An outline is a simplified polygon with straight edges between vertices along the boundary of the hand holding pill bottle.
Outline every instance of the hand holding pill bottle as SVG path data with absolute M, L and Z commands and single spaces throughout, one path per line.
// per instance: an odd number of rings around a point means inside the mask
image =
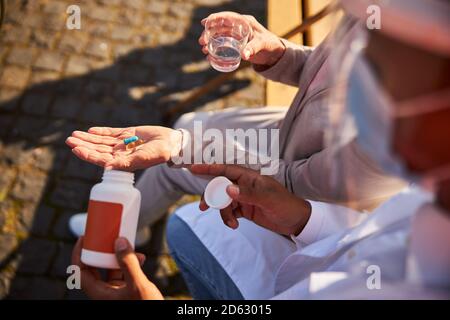
M 134 246 L 136 232 L 140 206 L 141 196 L 139 190 L 134 187 L 134 174 L 132 173 L 114 170 L 105 170 L 101 183 L 95 185 L 91 190 L 88 210 L 88 214 L 85 234 L 81 256 L 81 261 L 87 265 L 100 268 L 113 269 L 119 268 L 116 258 L 114 247 L 115 240 L 120 237 L 124 237 Z

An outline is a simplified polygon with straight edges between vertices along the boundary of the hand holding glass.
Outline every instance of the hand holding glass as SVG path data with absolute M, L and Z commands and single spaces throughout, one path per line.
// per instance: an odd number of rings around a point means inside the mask
M 222 72 L 230 72 L 235 70 L 239 67 L 241 59 L 241 54 L 247 43 L 251 32 L 251 27 L 245 18 L 241 15 L 232 13 L 226 16 L 216 17 L 212 17 L 207 20 L 205 24 L 205 28 L 206 38 L 208 43 L 209 59 L 211 66 L 216 70 Z

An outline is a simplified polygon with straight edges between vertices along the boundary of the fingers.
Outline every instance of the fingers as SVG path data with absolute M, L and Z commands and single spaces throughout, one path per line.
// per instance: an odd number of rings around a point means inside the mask
M 206 33 L 204 30 L 198 40 L 199 44 L 202 46 L 208 45 L 207 44 L 207 40 Z
M 115 247 L 116 255 L 117 259 L 124 276 L 125 281 L 130 288 L 143 286 L 148 280 L 142 270 L 137 256 L 134 252 L 132 248 L 127 239 L 123 238 L 118 238 L 115 243 Z
M 107 275 L 108 281 L 108 283 L 113 284 L 115 283 L 115 281 L 121 281 L 124 279 L 124 275 L 121 269 L 117 270 L 115 269 L 113 269 L 108 271 L 108 277 Z M 146 258 L 144 254 L 140 253 L 135 253 L 138 259 L 140 267 L 141 265 L 141 268 L 144 264 Z M 121 282 L 116 282 L 118 284 Z
M 253 40 L 248 43 L 244 49 L 242 54 L 242 58 L 245 60 L 248 60 L 258 53 L 264 48 L 264 44 L 259 37 L 255 37 Z
M 77 241 L 72 252 L 71 261 L 72 264 L 78 266 L 82 271 L 82 283 L 87 281 L 88 285 L 93 282 L 100 279 L 100 275 L 98 271 L 98 270 L 95 269 L 85 265 L 81 260 L 81 255 L 83 243 L 83 238 L 85 237 L 80 237 Z
M 139 263 L 141 267 L 144 265 L 146 258 L 146 256 L 144 254 L 140 253 L 136 253 L 136 255 L 138 259 Z
M 201 199 L 199 206 L 199 209 L 202 211 L 207 211 L 205 210 L 209 209 L 209 207 L 204 199 L 204 194 L 202 194 Z
M 234 229 L 238 228 L 239 224 L 238 220 L 236 218 L 233 213 L 231 206 L 229 206 L 224 209 L 220 210 L 220 213 L 223 221 L 226 225 L 232 229 Z
M 93 150 L 103 153 L 110 153 L 113 151 L 113 147 L 107 145 L 99 144 L 94 144 L 74 137 L 70 137 L 66 139 L 66 144 L 72 148 L 74 148 L 78 146 L 82 146 L 87 148 Z
M 72 149 L 72 151 L 76 156 L 82 160 L 89 162 L 96 165 L 104 167 L 107 163 L 113 160 L 113 156 L 109 153 L 103 153 L 81 146 Z
M 113 146 L 120 142 L 121 140 L 111 136 L 105 136 L 92 133 L 89 133 L 81 131 L 75 131 L 72 133 L 72 137 L 88 142 L 95 144 L 97 144 L 109 146 Z
M 131 129 L 133 128 L 120 128 L 102 127 L 93 127 L 88 130 L 88 133 L 95 134 L 95 135 L 106 136 L 117 137 L 127 132 L 128 131 L 130 131 L 129 134 L 133 134 L 132 130 Z
M 266 202 L 267 198 L 267 193 L 260 189 L 253 186 L 245 186 L 229 185 L 226 189 L 227 194 L 234 200 L 242 203 L 256 205 L 260 205 Z
M 219 176 L 226 176 L 228 179 L 236 181 L 237 180 L 244 176 L 253 177 L 259 174 L 255 171 L 236 165 L 210 164 L 212 165 L 204 164 L 195 164 L 190 167 L 190 171 L 194 174 L 202 175 Z
M 76 265 L 80 267 L 84 266 L 81 261 L 81 253 L 82 249 L 83 237 L 80 237 L 77 241 L 72 252 L 72 256 L 71 257 L 72 264 Z

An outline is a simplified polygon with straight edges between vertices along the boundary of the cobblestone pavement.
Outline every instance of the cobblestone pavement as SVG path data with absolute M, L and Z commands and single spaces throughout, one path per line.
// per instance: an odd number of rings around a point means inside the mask
M 200 51 L 197 40 L 201 32 L 200 20 L 212 12 L 231 10 L 253 14 L 264 23 L 265 13 L 265 0 L 228 1 L 220 0 L 87 0 L 83 1 L 35 0 L 8 0 L 6 22 L 0 34 L 0 297 L 13 299 L 24 298 L 76 299 L 85 297 L 81 292 L 65 290 L 66 270 L 74 241 L 67 228 L 67 220 L 74 213 L 86 209 L 89 190 L 100 178 L 101 170 L 76 159 L 64 145 L 65 138 L 75 129 L 86 129 L 93 125 L 124 126 L 147 124 L 171 124 L 163 119 L 163 112 L 193 89 L 218 73 L 211 70 Z M 194 105 L 192 109 L 218 109 L 234 106 L 257 106 L 263 103 L 263 80 L 250 70 L 240 73 L 236 80 L 226 84 Z M 171 297 L 187 296 L 187 291 L 172 261 L 168 256 L 163 239 L 164 220 L 153 227 L 155 236 L 144 252 L 148 255 L 145 271 L 162 289 L 165 295 Z M 81 6 L 81 30 L 66 30 L 66 9 L 71 3 Z

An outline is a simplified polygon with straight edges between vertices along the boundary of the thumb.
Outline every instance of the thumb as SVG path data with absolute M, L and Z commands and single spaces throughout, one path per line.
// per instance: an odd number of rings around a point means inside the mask
M 147 280 L 147 279 L 140 266 L 140 263 L 138 258 L 130 244 L 126 238 L 118 238 L 115 243 L 115 247 L 116 257 L 120 267 L 124 275 L 125 280 L 127 284 L 132 287 L 138 287 L 143 282 Z
M 246 46 L 243 51 L 243 56 L 241 57 L 245 60 L 248 60 L 253 56 L 263 49 L 263 43 L 259 38 L 255 38 L 249 42 Z

